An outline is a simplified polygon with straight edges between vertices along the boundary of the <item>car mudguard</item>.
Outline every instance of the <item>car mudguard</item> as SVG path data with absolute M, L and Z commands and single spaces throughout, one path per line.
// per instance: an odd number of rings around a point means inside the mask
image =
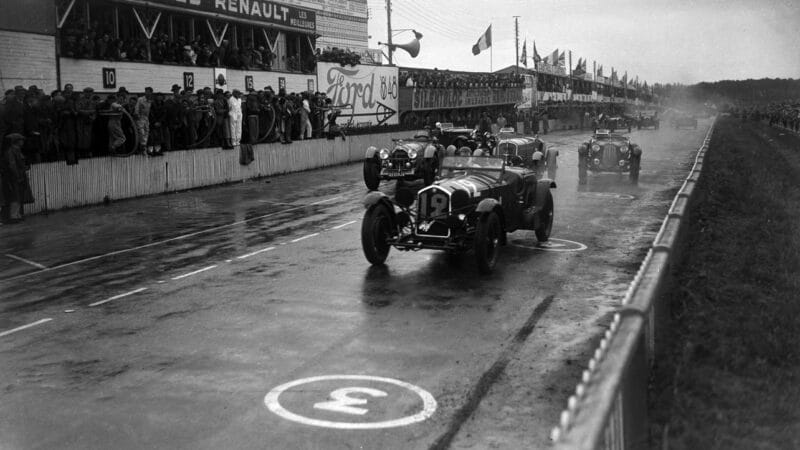
M 376 156 L 378 150 L 375 146 L 372 146 L 368 147 L 365 153 L 365 159 L 370 159 Z
M 429 145 L 425 148 L 424 153 L 424 158 L 428 159 L 429 158 L 433 158 L 437 153 L 437 147 L 434 145 Z
M 583 157 L 587 156 L 588 154 L 589 147 L 588 143 L 582 143 L 578 150 L 580 156 Z
M 368 209 L 375 205 L 379 203 L 385 203 L 386 205 L 393 214 L 394 210 L 394 207 L 391 201 L 387 195 L 382 192 L 378 191 L 372 191 L 367 194 L 364 199 L 363 202 L 365 208 Z
M 642 152 L 641 148 L 637 145 L 634 145 L 632 149 L 632 154 L 635 156 L 641 156 Z
M 479 202 L 476 208 L 476 212 L 481 213 L 486 213 L 491 211 L 500 206 L 500 202 L 496 199 L 492 198 L 485 198 Z

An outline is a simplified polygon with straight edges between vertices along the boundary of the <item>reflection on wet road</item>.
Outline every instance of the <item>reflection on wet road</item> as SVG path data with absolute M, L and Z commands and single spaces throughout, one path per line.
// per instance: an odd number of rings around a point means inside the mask
M 546 447 L 549 430 L 583 369 L 572 361 L 583 361 L 629 284 L 703 136 L 704 130 L 665 130 L 632 132 L 631 137 L 645 149 L 639 185 L 631 185 L 623 174 L 592 174 L 584 187 L 577 184 L 577 147 L 585 135 L 575 132 L 552 135 L 560 154 L 552 241 L 541 246 L 530 231 L 511 233 L 492 277 L 479 275 L 469 254 L 455 264 L 438 251 L 391 252 L 386 267 L 369 267 L 360 248 L 361 202 L 365 192 L 358 163 L 246 183 L 135 200 L 29 218 L 22 226 L 0 228 L 0 382 L 0 435 L 9 448 L 119 448 L 428 448 L 432 446 L 527 448 Z M 393 424 L 376 432 L 374 424 Z M 380 187 L 391 194 L 392 184 Z

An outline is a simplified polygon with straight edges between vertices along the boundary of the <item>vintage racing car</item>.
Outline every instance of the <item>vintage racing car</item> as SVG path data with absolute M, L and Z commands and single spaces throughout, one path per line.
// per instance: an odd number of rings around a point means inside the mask
M 466 147 L 473 151 L 479 148 L 495 149 L 497 142 L 497 137 L 491 134 L 484 133 L 483 135 L 479 135 L 475 129 L 463 127 L 456 127 L 451 123 L 437 123 L 437 127 L 434 131 L 441 145 L 445 147 L 452 145 L 458 149 Z
M 613 132 L 618 130 L 627 129 L 628 133 L 632 130 L 632 125 L 630 120 L 623 116 L 614 116 L 605 118 L 599 123 L 599 128 L 611 130 L 609 131 Z
M 434 180 L 439 170 L 439 165 L 444 155 L 444 148 L 435 137 L 431 137 L 429 132 L 423 131 L 416 134 L 413 139 L 393 140 L 392 150 L 385 148 L 378 149 L 372 145 L 367 149 L 363 166 L 363 175 L 365 184 L 369 190 L 377 190 L 381 180 L 406 180 L 423 179 L 426 185 L 430 185 Z
M 632 182 L 638 182 L 642 150 L 638 145 L 631 143 L 628 137 L 613 133 L 605 129 L 598 129 L 588 141 L 583 143 L 579 148 L 579 184 L 585 184 L 587 180 L 587 171 L 598 172 L 608 171 L 619 172 L 629 172 L 629 177 Z
M 636 122 L 637 128 L 638 129 L 653 127 L 657 131 L 659 128 L 660 122 L 657 115 L 657 111 L 642 111 L 639 115 Z
M 507 165 L 520 166 L 536 171 L 538 175 L 542 175 L 546 167 L 549 179 L 554 179 L 556 172 L 558 151 L 550 148 L 545 149 L 544 142 L 539 139 L 537 135 L 530 137 L 522 135 L 511 135 L 501 134 L 497 147 L 496 155 L 503 157 Z
M 681 115 L 673 119 L 673 126 L 677 129 L 681 127 L 692 127 L 697 130 L 698 122 L 697 118 L 691 115 Z
M 555 181 L 536 179 L 535 173 L 525 168 L 507 166 L 503 158 L 492 156 L 446 156 L 443 161 L 441 178 L 433 184 L 416 192 L 407 188 L 398 190 L 394 199 L 379 191 L 368 193 L 364 201 L 366 212 L 363 219 L 361 233 L 362 248 L 367 260 L 374 265 L 384 264 L 391 246 L 404 251 L 426 249 L 443 250 L 456 257 L 469 250 L 474 250 L 478 269 L 481 273 L 490 273 L 495 266 L 500 246 L 506 243 L 506 233 L 521 229 L 533 230 L 540 243 L 548 240 L 552 229 L 554 209 L 551 188 L 555 188 Z

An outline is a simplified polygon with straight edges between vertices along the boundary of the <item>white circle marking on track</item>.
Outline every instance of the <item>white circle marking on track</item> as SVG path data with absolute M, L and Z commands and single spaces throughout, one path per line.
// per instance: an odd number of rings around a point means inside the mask
M 518 247 L 542 251 L 557 252 L 573 252 L 586 250 L 588 247 L 584 244 L 574 241 L 565 240 L 565 239 L 550 238 L 548 242 L 543 243 L 538 246 L 532 246 L 517 244 L 516 243 L 510 244 Z M 578 248 L 555 248 L 558 247 L 567 247 L 567 244 L 572 244 Z M 550 244 L 551 241 L 557 241 L 561 243 Z
M 434 397 L 428 392 L 412 384 L 391 378 L 362 375 L 325 375 L 320 376 L 304 378 L 289 382 L 273 388 L 264 398 L 264 402 L 270 411 L 288 420 L 308 425 L 340 429 L 353 429 L 358 430 L 375 429 L 405 426 L 425 420 L 433 415 L 437 407 L 437 403 Z M 383 382 L 404 388 L 411 391 L 421 398 L 423 403 L 423 410 L 413 415 L 387 421 L 358 423 L 350 422 L 338 422 L 309 418 L 292 412 L 284 408 L 279 401 L 279 396 L 287 390 L 300 385 L 322 381 L 333 381 L 331 380 L 364 381 Z

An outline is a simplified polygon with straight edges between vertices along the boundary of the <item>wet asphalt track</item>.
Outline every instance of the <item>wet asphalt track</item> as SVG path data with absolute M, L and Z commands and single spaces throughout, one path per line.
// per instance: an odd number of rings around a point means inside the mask
M 639 186 L 616 174 L 590 174 L 587 186 L 577 185 L 577 147 L 587 133 L 561 132 L 544 137 L 560 151 L 552 240 L 548 248 L 539 247 L 532 231 L 513 232 L 493 276 L 479 276 L 470 253 L 454 267 L 438 251 L 391 252 L 386 267 L 370 267 L 361 253 L 359 235 L 365 190 L 358 164 L 209 189 L 140 199 L 28 218 L 23 225 L 0 226 L 0 448 L 117 448 L 390 449 L 547 447 L 550 430 L 649 246 L 705 134 L 707 121 L 697 130 L 636 130 L 630 135 L 644 150 Z

